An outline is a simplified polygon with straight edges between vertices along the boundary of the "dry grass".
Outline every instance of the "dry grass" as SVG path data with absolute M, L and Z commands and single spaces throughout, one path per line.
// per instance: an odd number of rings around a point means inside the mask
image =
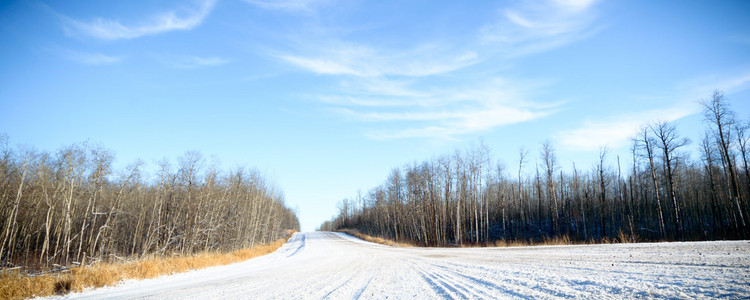
M 150 257 L 131 262 L 121 263 L 102 263 L 90 266 L 71 268 L 69 272 L 62 274 L 34 276 L 24 276 L 17 272 L 8 272 L 0 273 L 0 299 L 21 299 L 39 296 L 61 295 L 73 291 L 81 291 L 86 288 L 94 288 L 115 285 L 119 282 L 126 279 L 145 279 L 209 267 L 229 264 L 272 253 L 283 245 L 291 235 L 286 238 L 280 239 L 270 244 L 262 245 L 229 253 L 212 252 L 180 257 Z
M 529 242 L 520 240 L 498 240 L 488 246 L 495 247 L 517 247 L 530 246 Z
M 598 240 L 580 241 L 574 241 L 569 236 L 565 235 L 558 237 L 548 237 L 541 241 L 535 240 L 497 240 L 493 242 L 485 244 L 463 244 L 458 247 L 464 248 L 487 247 L 512 247 L 535 246 L 568 245 L 603 244 L 626 243 L 636 243 L 641 242 L 640 238 L 636 235 L 630 235 L 624 232 L 620 232 L 618 236 L 614 238 L 603 238 Z M 366 235 L 355 229 L 343 229 L 339 231 L 356 237 L 366 241 L 396 247 L 418 247 L 413 244 L 398 242 L 377 237 Z
M 573 244 L 573 243 L 569 237 L 570 236 L 564 235 L 562 236 L 550 238 L 549 237 L 544 240 L 541 244 L 542 245 L 569 245 Z
M 640 238 L 636 235 L 630 235 L 622 231 L 620 231 L 617 241 L 620 243 L 636 243 L 641 242 Z
M 508 247 L 531 246 L 569 245 L 603 244 L 628 243 L 638 243 L 642 240 L 636 235 L 630 235 L 621 231 L 617 237 L 613 238 L 602 238 L 597 240 L 579 241 L 571 240 L 569 236 L 565 235 L 560 237 L 546 238 L 542 241 L 535 241 L 531 240 L 527 241 L 523 240 L 514 240 L 510 241 L 506 240 L 498 240 L 489 246 L 500 247 Z
M 494 247 L 514 247 L 537 246 L 564 245 L 587 244 L 583 242 L 574 242 L 566 235 L 559 237 L 546 237 L 543 241 L 533 240 L 496 240 L 496 241 L 484 244 L 463 244 L 459 247 L 464 248 L 469 248 Z
M 392 240 L 384 239 L 379 237 L 375 237 L 362 233 L 355 229 L 343 229 L 339 231 L 353 236 L 366 241 L 379 244 L 396 247 L 414 247 L 414 245 L 406 243 L 393 241 Z

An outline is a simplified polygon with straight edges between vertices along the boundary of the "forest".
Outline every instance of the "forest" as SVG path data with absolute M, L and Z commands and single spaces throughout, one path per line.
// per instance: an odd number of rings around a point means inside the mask
M 492 245 L 501 242 L 537 243 L 555 239 L 572 242 L 620 241 L 624 242 L 735 239 L 750 239 L 750 228 L 747 223 L 750 210 L 750 172 L 747 161 L 750 121 L 736 116 L 722 92 L 716 90 L 711 98 L 701 101 L 706 130 L 701 141 L 694 143 L 681 136 L 672 122 L 656 121 L 644 125 L 632 139 L 630 145 L 631 158 L 611 157 L 604 146 L 600 149 L 595 166 L 587 169 L 572 164 L 571 171 L 563 171 L 551 141 L 541 143 L 536 164 L 532 165 L 532 153 L 522 148 L 513 160 L 518 172 L 510 175 L 505 164 L 492 161 L 489 148 L 485 145 L 393 169 L 384 183 L 353 199 L 345 199 L 340 202 L 338 215 L 320 225 L 320 230 L 357 230 L 367 235 L 424 246 Z M 691 159 L 689 153 L 699 153 L 696 159 Z
M 114 262 L 149 256 L 178 256 L 210 251 L 229 252 L 271 242 L 288 235 L 291 230 L 299 230 L 299 223 L 294 211 L 285 205 L 282 192 L 269 182 L 257 170 L 241 168 L 224 171 L 195 151 L 187 152 L 174 164 L 166 158 L 158 162 L 155 174 L 147 174 L 144 161 L 137 161 L 121 170 L 113 169 L 114 154 L 110 150 L 85 143 L 75 144 L 50 153 L 35 150 L 28 147 L 11 147 L 8 136 L 0 136 L 0 229 L 0 269 L 24 268 L 31 270 L 42 270 L 63 266 L 93 264 L 99 262 Z

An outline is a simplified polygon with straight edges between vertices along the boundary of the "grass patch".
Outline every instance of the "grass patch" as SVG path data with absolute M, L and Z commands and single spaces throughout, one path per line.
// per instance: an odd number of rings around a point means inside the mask
M 344 233 L 345 233 L 353 236 L 365 241 L 389 246 L 398 247 L 414 247 L 414 245 L 408 243 L 398 242 L 378 237 L 374 237 L 363 233 L 355 229 L 342 229 L 338 231 Z
M 36 276 L 24 275 L 17 271 L 11 272 L 0 272 L 0 299 L 21 299 L 42 296 L 62 295 L 72 292 L 81 291 L 86 288 L 95 288 L 115 285 L 119 282 L 126 279 L 147 279 L 155 277 L 209 267 L 229 264 L 238 262 L 272 253 L 282 246 L 292 235 L 286 237 L 269 244 L 257 246 L 249 249 L 244 249 L 228 253 L 210 252 L 178 257 L 149 257 L 130 262 L 118 263 L 101 263 L 89 266 L 75 267 L 62 274 L 52 274 Z
M 461 245 L 449 245 L 440 247 L 480 248 L 483 247 L 513 247 L 536 246 L 569 245 L 603 244 L 626 243 L 636 243 L 641 242 L 640 238 L 636 235 L 630 235 L 620 231 L 619 236 L 612 238 L 604 238 L 597 240 L 579 241 L 571 239 L 569 236 L 565 235 L 557 237 L 547 237 L 542 240 L 535 240 L 531 239 L 527 240 L 497 240 L 483 244 L 479 244 L 465 243 Z M 396 247 L 418 247 L 417 245 L 403 242 L 398 242 L 378 237 L 374 237 L 363 233 L 355 229 L 342 229 L 337 232 L 342 232 L 366 241 Z
M 489 246 L 498 247 L 509 247 L 532 246 L 542 246 L 565 245 L 579 245 L 602 244 L 629 243 L 636 243 L 640 242 L 640 238 L 636 235 L 630 235 L 623 232 L 620 232 L 618 236 L 614 238 L 603 238 L 596 240 L 592 239 L 587 241 L 573 240 L 569 236 L 565 235 L 557 237 L 547 237 L 540 241 L 538 240 L 497 240 Z

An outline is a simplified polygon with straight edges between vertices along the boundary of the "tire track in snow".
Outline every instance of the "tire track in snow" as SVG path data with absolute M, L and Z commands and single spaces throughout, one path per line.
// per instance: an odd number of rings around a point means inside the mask
M 419 275 L 424 282 L 428 283 L 431 289 L 432 289 L 440 296 L 454 298 L 468 299 L 468 295 L 463 292 L 459 290 L 457 286 L 441 279 L 434 275 L 434 273 L 427 271 L 413 263 L 410 263 L 412 267 L 418 270 Z
M 240 263 L 147 280 L 128 282 L 120 286 L 94 290 L 64 297 L 71 299 L 130 299 L 134 298 L 157 299 L 231 299 L 244 298 L 267 299 L 350 299 L 363 298 L 432 299 L 436 298 L 479 299 L 511 298 L 516 299 L 595 298 L 748 298 L 750 294 L 750 241 L 695 243 L 677 243 L 497 248 L 398 248 L 368 243 L 343 234 L 316 232 L 297 234 L 275 253 Z
M 489 291 L 488 295 L 506 294 L 515 297 L 525 299 L 533 299 L 533 297 L 508 289 L 498 284 L 476 277 L 467 274 L 467 272 L 459 272 L 458 268 L 452 268 L 441 265 L 434 264 L 435 267 L 440 268 L 444 270 L 444 272 L 450 272 L 467 280 L 471 282 L 475 286 L 483 287 L 485 289 Z M 526 290 L 527 293 L 534 292 L 530 290 Z M 486 276 L 490 278 L 490 276 Z
M 287 257 L 289 257 L 293 256 L 297 254 L 301 251 L 305 249 L 304 248 L 306 244 L 306 235 L 295 235 L 295 237 L 300 236 L 302 237 L 298 239 L 301 239 L 300 244 L 295 250 L 295 251 L 288 255 Z
M 512 276 L 503 275 L 491 272 L 482 272 L 490 269 L 482 266 L 474 266 L 455 263 L 445 263 L 445 265 L 433 265 L 441 269 L 440 272 L 447 273 L 452 273 L 466 281 L 472 282 L 473 286 L 482 287 L 490 290 L 490 295 L 505 294 L 516 297 L 529 299 L 538 298 L 548 298 L 554 296 L 559 297 L 570 298 L 570 296 L 558 290 L 548 288 L 541 286 L 539 280 L 522 280 L 531 274 L 523 274 L 516 272 L 511 273 Z M 500 279 L 498 283 L 487 281 L 493 278 Z M 502 282 L 506 282 L 506 286 L 502 286 Z M 487 280 L 479 278 L 484 276 Z M 469 274 L 477 274 L 475 277 Z

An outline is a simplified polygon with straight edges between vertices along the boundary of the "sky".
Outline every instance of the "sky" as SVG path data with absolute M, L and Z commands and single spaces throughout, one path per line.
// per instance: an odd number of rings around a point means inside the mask
M 740 119 L 750 118 L 750 1 L 606 1 L 584 0 L 529 1 L 387 1 L 331 0 L 57 1 L 33 0 L 0 2 L 0 133 L 8 136 L 11 143 L 51 152 L 70 144 L 87 141 L 114 151 L 116 169 L 140 159 L 153 168 L 162 157 L 175 161 L 187 151 L 196 150 L 225 169 L 242 166 L 257 168 L 283 191 L 287 205 L 297 210 L 303 230 L 313 230 L 337 213 L 337 202 L 382 184 L 392 169 L 486 143 L 493 158 L 507 165 L 513 175 L 520 147 L 527 149 L 533 166 L 543 141 L 550 140 L 562 167 L 592 168 L 602 146 L 609 149 L 608 164 L 629 160 L 629 139 L 642 125 L 655 120 L 674 121 L 680 134 L 694 140 L 688 148 L 697 148 L 705 126 L 698 101 L 710 98 L 714 89 L 722 90 Z

